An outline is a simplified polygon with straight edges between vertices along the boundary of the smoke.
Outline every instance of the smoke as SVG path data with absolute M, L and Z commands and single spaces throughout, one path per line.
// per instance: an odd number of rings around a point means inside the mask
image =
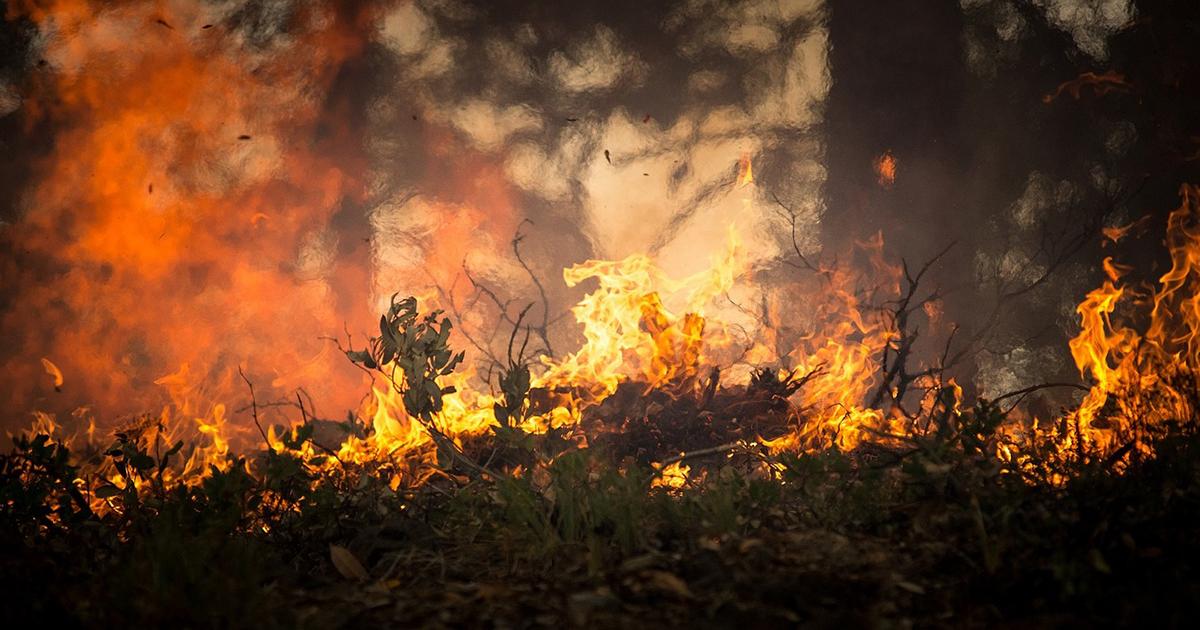
M 164 402 L 245 400 L 240 367 L 269 399 L 290 397 L 300 387 L 331 417 L 355 406 L 365 383 L 327 337 L 363 339 L 391 293 L 414 294 L 451 311 L 476 356 L 497 350 L 518 311 L 532 301 L 531 322 L 545 324 L 547 350 L 567 351 L 579 341 L 566 311 L 589 286 L 567 287 L 561 270 L 588 259 L 646 254 L 675 278 L 705 269 L 736 231 L 750 273 L 730 292 L 746 305 L 786 303 L 803 322 L 804 295 L 777 295 L 781 257 L 827 250 L 883 230 L 889 246 L 915 263 L 957 238 L 963 243 L 932 274 L 961 295 L 944 313 L 949 321 L 980 321 L 977 277 L 1030 281 L 1042 265 L 1029 245 L 1049 218 L 1105 192 L 1094 165 L 1062 160 L 1062 153 L 1092 145 L 1064 142 L 1058 152 L 1029 150 L 1057 138 L 1023 126 L 1027 110 L 999 104 L 1022 99 L 1047 112 L 1041 96 L 1070 76 L 1066 53 L 1044 54 L 1037 80 L 1013 81 L 1035 44 L 1066 41 L 1102 60 L 1113 32 L 1134 15 L 1126 2 L 1045 2 L 1047 24 L 1031 24 L 1030 7 L 1001 0 L 950 2 L 917 20 L 900 3 L 867 15 L 824 0 L 544 3 L 449 0 L 308 3 L 285 0 L 169 1 L 29 0 L 9 8 L 10 30 L 30 35 L 24 64 L 0 86 L 0 120 L 19 123 L 30 159 L 21 168 L 20 204 L 0 233 L 9 254 L 0 262 L 0 330 L 9 342 L 0 355 L 10 414 L 36 408 L 65 413 L 87 404 L 101 417 L 153 410 Z M 1047 125 L 1058 137 L 1092 137 L 1116 160 L 1139 138 L 1131 124 L 1109 124 L 1102 134 L 1062 112 Z M 1034 376 L 1001 372 L 999 355 L 1033 367 L 1049 354 L 1013 340 L 980 364 L 992 382 L 1017 383 Z M 1037 298 L 1041 308 L 1068 317 L 1065 297 L 1085 276 L 1067 265 Z M 874 164 L 891 154 L 894 182 L 881 187 Z M 737 185 L 743 159 L 753 164 L 754 185 Z M 60 392 L 42 358 L 62 370 Z M 729 305 L 728 317 L 743 317 L 743 306 Z
M 377 296 L 398 292 L 438 295 L 444 301 L 470 304 L 481 327 L 500 319 L 471 295 L 481 285 L 520 306 L 539 297 L 535 276 L 549 295 L 547 319 L 559 318 L 580 294 L 561 283 L 561 269 L 590 258 L 618 259 L 636 253 L 647 254 L 676 278 L 702 270 L 723 250 L 731 227 L 741 236 L 752 265 L 777 259 L 787 229 L 767 192 L 773 189 L 794 205 L 801 220 L 800 241 L 814 248 L 823 175 L 821 143 L 816 131 L 829 81 L 821 2 L 686 3 L 650 9 L 639 3 L 618 3 L 601 14 L 595 6 L 529 7 L 522 3 L 405 3 L 392 8 L 381 20 L 379 36 L 393 83 L 384 87 L 369 113 L 373 163 L 383 184 L 373 210 Z M 763 187 L 749 192 L 735 185 L 741 157 L 752 156 Z M 571 330 L 559 327 L 559 340 L 569 345 Z M 520 231 L 520 261 L 511 242 Z M 497 336 L 496 330 L 480 330 L 479 337 Z
M 820 143 L 813 132 L 829 82 L 819 2 L 693 3 L 649 9 L 631 1 L 611 10 L 443 1 L 320 5 L 290 2 L 100 2 L 64 1 L 22 3 L 9 12 L 37 29 L 22 87 L 3 89 L 5 111 L 52 134 L 52 147 L 32 165 L 15 219 L 2 235 L 14 254 L 5 257 L 3 331 L 11 340 L 0 361 L 9 389 L 7 409 L 67 411 L 86 405 L 100 418 L 152 410 L 169 398 L 202 414 L 205 404 L 246 398 L 236 371 L 242 367 L 268 397 L 303 388 L 332 415 L 354 406 L 364 384 L 325 337 L 370 331 L 370 315 L 393 292 L 414 293 L 457 308 L 468 333 L 496 335 L 497 306 L 480 300 L 480 286 L 502 299 L 530 299 L 540 282 L 547 294 L 547 321 L 574 301 L 560 270 L 588 258 L 650 253 L 672 275 L 696 272 L 722 251 L 732 225 L 755 261 L 768 261 L 779 252 L 779 218 L 763 195 L 734 187 L 740 157 L 754 156 L 760 179 L 791 182 L 785 192 L 812 226 L 819 212 Z M 57 391 L 42 358 L 60 369 L 65 383 Z M 558 326 L 557 340 L 570 339 L 570 327 Z
M 3 234 L 14 255 L 5 257 L 3 329 L 9 340 L 1 362 L 8 389 L 7 410 L 93 408 L 102 417 L 154 410 L 165 394 L 152 383 L 168 374 L 188 374 L 189 396 L 205 402 L 230 395 L 236 369 L 241 365 L 261 383 L 283 390 L 302 386 L 332 404 L 351 404 L 345 393 L 362 384 L 355 375 L 330 369 L 337 356 L 317 336 L 335 333 L 352 314 L 337 293 L 362 274 L 338 259 L 340 246 L 329 228 L 342 206 L 363 196 L 364 165 L 353 144 L 332 135 L 353 133 L 353 122 L 327 119 L 335 112 L 328 90 L 340 68 L 362 50 L 358 34 L 366 15 L 289 4 L 99 3 L 79 2 L 30 3 L 22 10 L 38 27 L 35 65 L 20 113 L 30 121 L 45 121 L 53 134 L 53 148 L 33 165 L 18 219 Z M 61 368 L 65 382 L 59 393 L 50 388 L 38 360 L 42 356 Z

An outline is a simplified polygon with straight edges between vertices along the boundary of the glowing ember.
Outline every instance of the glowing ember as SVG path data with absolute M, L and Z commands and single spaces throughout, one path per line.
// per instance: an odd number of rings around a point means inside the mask
M 1047 94 L 1043 97 L 1043 102 L 1049 104 L 1059 97 L 1065 92 L 1071 95 L 1073 99 L 1079 100 L 1083 88 L 1091 87 L 1096 95 L 1103 95 L 1111 92 L 1128 90 L 1130 86 L 1126 81 L 1123 74 L 1113 71 L 1108 71 L 1103 73 L 1085 72 L 1074 78 L 1059 85 L 1054 92 Z
M 44 357 L 40 360 L 47 375 L 51 376 L 53 381 L 53 385 L 56 390 L 60 390 L 64 382 L 63 374 L 57 365 L 48 359 Z
M 753 183 L 754 179 L 751 156 L 748 152 L 744 152 L 739 160 L 739 173 L 736 182 L 737 187 L 743 187 Z
M 895 183 L 897 162 L 890 150 L 887 150 L 874 160 L 874 168 L 879 185 L 885 188 L 889 188 Z

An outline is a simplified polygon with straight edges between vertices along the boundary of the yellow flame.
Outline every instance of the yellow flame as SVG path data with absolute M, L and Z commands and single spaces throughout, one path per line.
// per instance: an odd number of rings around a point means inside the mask
M 1198 412 L 1189 392 L 1200 386 L 1200 229 L 1196 187 L 1181 187 L 1182 205 L 1169 215 L 1166 240 L 1173 266 L 1159 280 L 1159 285 L 1150 299 L 1149 323 L 1142 333 L 1114 317 L 1118 305 L 1131 291 L 1116 284 L 1127 268 L 1114 265 L 1109 258 L 1105 260 L 1106 281 L 1077 307 L 1082 330 L 1069 344 L 1077 368 L 1094 383 L 1074 416 L 1075 427 L 1065 438 L 1064 448 L 1089 449 L 1103 454 L 1126 446 L 1143 453 L 1149 448 L 1139 436 L 1170 421 L 1191 418 Z
M 653 479 L 651 483 L 652 487 L 659 487 L 674 490 L 680 489 L 686 484 L 690 470 L 690 466 L 683 464 L 682 461 L 677 461 L 667 465 L 663 468 L 658 476 Z

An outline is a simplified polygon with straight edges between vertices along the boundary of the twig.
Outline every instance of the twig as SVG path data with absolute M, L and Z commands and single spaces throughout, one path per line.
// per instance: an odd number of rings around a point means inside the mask
M 924 263 L 915 276 L 910 273 L 906 260 L 901 261 L 903 273 L 907 287 L 903 296 L 895 303 L 895 307 L 890 314 L 898 336 L 897 343 L 894 348 L 895 358 L 889 368 L 888 361 L 889 353 L 893 348 L 892 344 L 885 345 L 881 357 L 881 366 L 885 374 L 868 405 L 869 408 L 877 408 L 882 402 L 885 395 L 894 390 L 892 400 L 897 403 L 903 399 L 910 385 L 922 376 L 935 374 L 937 370 L 929 370 L 916 374 L 910 374 L 907 370 L 907 361 L 910 353 L 919 336 L 919 328 L 910 330 L 908 324 L 909 318 L 915 310 L 940 297 L 940 290 L 936 289 L 927 296 L 914 304 L 913 300 L 919 290 L 921 281 L 932 266 L 952 249 L 956 243 L 952 242 Z
M 310 437 L 307 441 L 319 449 L 322 450 L 335 459 L 340 464 L 344 467 L 344 463 L 333 449 L 318 442 Z M 296 396 L 302 416 L 302 420 L 305 425 L 309 424 L 308 417 L 303 400 L 301 397 L 300 391 L 296 391 Z
M 1003 413 L 1006 414 L 1016 407 L 1027 394 L 1044 389 L 1059 388 L 1071 388 L 1083 391 L 1089 391 L 1089 387 L 1076 383 L 1044 383 L 1031 386 L 1003 394 L 994 399 L 992 403 L 998 403 L 1003 400 L 1014 397 L 1018 397 L 1018 400 Z
M 549 321 L 549 303 L 545 289 L 541 281 L 522 257 L 519 248 L 520 243 L 526 236 L 520 232 L 521 227 L 526 224 L 535 225 L 529 218 L 525 218 L 518 226 L 511 243 L 515 258 L 528 275 L 536 287 L 541 298 L 543 309 L 542 324 L 535 328 L 544 345 L 546 354 L 552 358 L 553 352 L 548 336 L 547 328 Z
M 253 384 L 247 377 L 239 363 L 238 368 L 238 372 L 242 379 L 247 385 L 249 389 L 252 401 L 252 414 L 253 420 L 268 449 L 271 450 L 270 441 L 259 420 Z
M 739 441 L 679 454 L 663 460 L 660 465 L 657 475 L 661 475 L 662 471 L 666 466 L 692 458 L 721 453 L 732 451 L 741 448 L 748 448 L 748 445 L 743 441 Z
M 808 259 L 802 253 L 797 240 L 797 217 L 794 210 L 782 202 L 776 194 L 772 191 L 770 194 L 775 202 L 783 211 L 789 222 L 791 242 L 793 247 L 794 252 L 800 261 L 799 265 L 790 261 L 784 261 L 788 264 L 794 267 L 803 268 L 816 273 L 821 273 L 820 269 L 810 263 Z

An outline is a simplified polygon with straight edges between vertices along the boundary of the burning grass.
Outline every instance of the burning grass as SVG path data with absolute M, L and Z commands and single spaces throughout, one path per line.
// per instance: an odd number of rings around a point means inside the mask
M 161 381 L 178 392 L 175 405 L 104 437 L 90 424 L 73 435 L 45 414 L 0 462 L 5 591 L 27 604 L 7 614 L 87 625 L 106 623 L 327 626 L 389 621 L 455 625 L 486 618 L 514 625 L 603 625 L 759 622 L 978 624 L 1007 621 L 1055 624 L 1065 619 L 1182 622 L 1200 584 L 1192 570 L 1200 492 L 1196 424 L 1200 403 L 1200 238 L 1196 191 L 1187 186 L 1166 234 L 1173 265 L 1150 291 L 1120 286 L 1119 266 L 1105 263 L 1110 278 L 1079 305 L 1082 332 L 1070 343 L 1077 365 L 1093 381 L 1079 405 L 1055 418 L 1032 417 L 1013 403 L 1034 389 L 968 402 L 950 375 L 950 340 L 940 359 L 916 364 L 917 317 L 933 326 L 939 293 L 921 288 L 924 271 L 886 262 L 880 238 L 859 245 L 864 272 L 802 261 L 819 290 L 798 336 L 768 325 L 751 331 L 703 314 L 739 273 L 736 238 L 710 271 L 679 281 L 664 277 L 645 257 L 583 264 L 564 273 L 568 283 L 595 277 L 598 286 L 574 309 L 586 342 L 559 360 L 526 356 L 531 330 L 518 315 L 490 392 L 467 369 L 449 318 L 411 298 L 393 299 L 368 345 L 341 349 L 377 383 L 364 408 L 341 423 L 314 417 L 301 396 L 293 424 L 264 426 L 249 378 L 254 441 L 233 435 L 226 407 L 189 400 L 186 371 Z M 1116 306 L 1126 295 L 1137 298 L 1119 319 Z
M 325 455 L 298 456 L 304 430 L 284 440 L 291 450 L 262 450 L 213 468 L 197 486 L 163 482 L 172 457 L 128 435 L 103 457 L 139 490 L 90 492 L 75 482 L 83 470 L 72 462 L 87 458 L 45 438 L 19 442 L 16 451 L 0 460 L 0 491 L 5 502 L 3 587 L 13 603 L 5 613 L 16 620 L 92 625 L 140 622 L 154 625 L 323 627 L 384 623 L 456 626 L 486 619 L 517 626 L 571 624 L 608 626 L 755 623 L 770 625 L 813 623 L 968 625 L 1008 622 L 1051 624 L 1066 620 L 1181 623 L 1198 586 L 1188 558 L 1195 558 L 1200 479 L 1195 432 L 1182 431 L 1154 442 L 1157 457 L 1138 460 L 1119 475 L 1096 463 L 1054 470 L 1069 479 L 1061 485 L 1030 484 L 994 458 L 964 447 L 967 441 L 929 439 L 904 454 L 861 449 L 747 458 L 768 463 L 774 475 L 762 476 L 736 457 L 705 467 L 707 475 L 679 477 L 679 488 L 655 482 L 671 476 L 629 458 L 615 464 L 592 449 L 571 451 L 528 473 L 472 482 L 441 474 L 414 488 L 389 488 L 389 465 L 379 462 L 328 468 Z

